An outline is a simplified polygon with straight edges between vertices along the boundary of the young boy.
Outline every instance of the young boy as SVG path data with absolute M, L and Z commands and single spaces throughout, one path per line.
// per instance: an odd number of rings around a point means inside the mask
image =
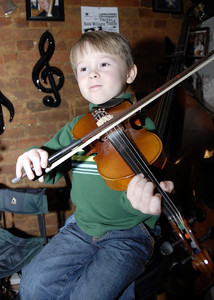
M 76 207 L 74 214 L 60 231 L 23 270 L 20 288 L 21 300 L 37 299 L 42 300 L 62 299 L 87 300 L 135 299 L 134 292 L 134 280 L 141 274 L 153 253 L 155 236 L 159 235 L 159 228 L 156 223 L 161 210 L 161 198 L 160 194 L 154 194 L 155 186 L 145 178 L 143 174 L 136 175 L 130 182 L 126 191 L 121 192 L 110 189 L 99 174 L 92 156 L 86 157 L 83 151 L 72 157 L 72 183 L 71 198 Z M 114 102 L 113 98 L 125 98 L 127 85 L 133 82 L 137 74 L 137 68 L 133 61 L 132 50 L 130 45 L 126 38 L 117 33 L 98 31 L 83 34 L 71 50 L 71 64 L 83 97 L 90 102 L 90 109 L 101 104 Z M 17 159 L 16 176 L 21 177 L 23 167 L 29 179 L 35 178 L 31 168 L 33 167 L 38 177 L 42 172 L 41 168 L 47 168 L 48 155 L 72 143 L 72 129 L 74 125 L 82 116 L 78 116 L 71 122 L 67 124 L 48 142 L 43 147 L 30 149 Z M 62 166 L 48 173 L 45 178 L 40 177 L 40 181 L 55 183 L 63 175 Z M 168 192 L 172 191 L 174 184 L 170 181 L 161 182 L 161 187 Z M 65 167 L 66 172 L 68 168 L 68 163 Z

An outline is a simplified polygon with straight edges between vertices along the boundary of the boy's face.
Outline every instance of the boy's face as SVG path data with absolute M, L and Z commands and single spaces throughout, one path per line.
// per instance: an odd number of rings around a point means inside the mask
M 83 55 L 78 57 L 77 62 L 77 79 L 78 83 L 81 93 L 85 99 L 92 103 L 97 104 L 101 104 L 106 102 L 114 97 L 118 97 L 122 95 L 125 91 L 126 87 L 126 83 L 130 83 L 135 79 L 136 74 L 134 74 L 134 79 L 130 78 L 130 72 L 136 71 L 136 65 L 133 66 L 134 70 L 130 71 L 127 66 L 125 62 L 117 55 L 107 53 L 96 50 L 89 46 L 88 46 L 86 50 Z

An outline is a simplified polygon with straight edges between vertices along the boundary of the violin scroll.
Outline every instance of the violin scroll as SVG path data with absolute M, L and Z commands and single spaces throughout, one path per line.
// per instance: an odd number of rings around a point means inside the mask
M 189 255 L 189 259 L 190 257 L 192 261 L 192 267 L 196 270 L 198 270 L 202 273 L 209 278 L 211 278 L 214 274 L 214 265 L 212 260 L 209 254 L 206 249 L 201 249 L 195 237 L 192 233 L 192 231 L 188 224 L 186 220 L 182 217 L 182 219 L 183 223 L 181 227 L 180 226 L 176 226 L 176 225 L 171 219 L 170 223 L 174 231 L 175 231 L 179 238 L 182 242 Z
M 199 253 L 194 255 L 192 261 L 192 265 L 195 270 L 199 270 L 203 273 L 208 277 L 211 278 L 214 274 L 214 266 L 212 261 L 206 249 L 202 249 Z

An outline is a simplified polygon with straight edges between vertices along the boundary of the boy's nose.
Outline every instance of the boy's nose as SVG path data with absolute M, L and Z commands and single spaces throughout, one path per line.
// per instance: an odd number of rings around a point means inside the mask
M 94 78 L 98 78 L 99 77 L 99 73 L 96 71 L 91 71 L 89 75 L 89 76 L 91 79 Z

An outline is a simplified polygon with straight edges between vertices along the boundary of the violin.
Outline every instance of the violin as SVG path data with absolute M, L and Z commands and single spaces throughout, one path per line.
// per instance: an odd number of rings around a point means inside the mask
M 108 134 L 101 137 L 100 142 L 92 143 L 88 149 L 86 148 L 87 155 L 97 154 L 94 158 L 95 162 L 96 162 L 99 174 L 104 178 L 106 184 L 112 189 L 120 191 L 126 190 L 129 182 L 135 174 L 141 173 L 141 162 L 138 162 L 138 158 L 143 154 L 147 162 L 151 165 L 153 164 L 158 167 L 163 167 L 166 160 L 163 154 L 161 156 L 163 149 L 162 142 L 158 136 L 146 130 L 145 128 L 137 130 L 133 128 L 129 118 L 127 121 L 123 122 L 123 126 L 117 125 L 116 129 L 114 128 L 109 131 Z M 72 135 L 76 140 L 80 139 L 89 132 L 97 127 L 96 119 L 100 124 L 103 117 L 104 118 L 113 118 L 124 110 L 131 106 L 130 102 L 126 101 L 108 110 L 102 109 L 93 110 L 95 111 L 87 114 L 76 123 L 73 129 Z M 137 157 L 135 163 L 134 160 L 135 154 Z M 118 151 L 114 151 L 116 147 Z M 135 152 L 139 149 L 139 153 Z

